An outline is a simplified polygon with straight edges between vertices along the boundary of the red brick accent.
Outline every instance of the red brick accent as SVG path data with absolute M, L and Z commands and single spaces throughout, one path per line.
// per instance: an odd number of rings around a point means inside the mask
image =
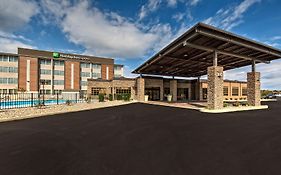
M 27 82 L 26 78 L 27 76 L 26 74 L 27 60 L 30 60 L 30 91 L 38 91 L 39 87 L 39 73 L 38 58 L 34 58 L 30 57 L 20 56 L 19 61 L 19 74 L 18 87 L 23 89 L 26 90 L 26 86 Z
M 70 90 L 71 88 L 71 65 L 74 64 L 74 90 L 80 90 L 80 62 L 66 61 L 65 62 L 65 88 L 66 90 Z
M 114 75 L 114 68 L 112 64 L 102 64 L 101 69 L 102 76 L 101 74 L 102 79 L 106 80 L 106 67 L 109 67 L 109 77 L 108 75 L 109 80 L 112 80 Z

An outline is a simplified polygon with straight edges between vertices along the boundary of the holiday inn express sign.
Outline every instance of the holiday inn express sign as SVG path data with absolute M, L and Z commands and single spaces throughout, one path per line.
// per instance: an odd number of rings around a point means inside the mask
M 80 56 L 72 55 L 68 54 L 64 54 L 56 52 L 53 52 L 53 58 L 63 58 L 74 59 L 85 60 L 89 60 L 89 58 Z

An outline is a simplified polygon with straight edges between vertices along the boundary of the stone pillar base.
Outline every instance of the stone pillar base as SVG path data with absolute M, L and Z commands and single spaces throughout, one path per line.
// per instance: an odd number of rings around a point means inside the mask
M 145 83 L 144 78 L 139 77 L 137 80 L 137 100 L 141 101 L 145 101 L 145 96 L 144 98 L 145 92 Z
M 170 93 L 172 96 L 172 101 L 177 101 L 177 80 L 170 80 Z
M 260 72 L 248 72 L 247 75 L 247 100 L 249 105 L 252 106 L 260 106 L 261 104 L 260 100 L 261 96 L 260 91 Z
M 223 107 L 223 67 L 217 66 L 210 66 L 212 67 L 208 67 L 208 90 L 207 105 L 208 109 L 212 109 L 210 110 L 217 109 L 222 109 Z

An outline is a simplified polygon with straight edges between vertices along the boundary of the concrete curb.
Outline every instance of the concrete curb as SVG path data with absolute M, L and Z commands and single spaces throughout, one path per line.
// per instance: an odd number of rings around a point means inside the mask
M 209 113 L 220 113 L 235 112 L 244 111 L 255 110 L 268 109 L 268 106 L 266 105 L 263 105 L 259 106 L 254 106 L 238 107 L 229 107 L 218 110 L 210 110 L 205 108 L 201 108 L 200 111 L 200 112 Z

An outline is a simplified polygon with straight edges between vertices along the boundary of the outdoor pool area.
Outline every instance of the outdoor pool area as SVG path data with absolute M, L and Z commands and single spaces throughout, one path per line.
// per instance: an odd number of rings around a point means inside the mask
M 40 104 L 48 105 L 63 104 L 67 102 L 68 100 L 62 99 L 56 100 L 58 99 L 48 99 L 43 101 L 41 98 L 41 100 L 35 99 L 37 100 L 22 100 L 6 101 L 0 102 L 0 109 L 6 109 L 17 108 L 30 107 L 34 107 L 39 105 Z M 80 100 L 69 100 L 72 103 L 83 102 Z

